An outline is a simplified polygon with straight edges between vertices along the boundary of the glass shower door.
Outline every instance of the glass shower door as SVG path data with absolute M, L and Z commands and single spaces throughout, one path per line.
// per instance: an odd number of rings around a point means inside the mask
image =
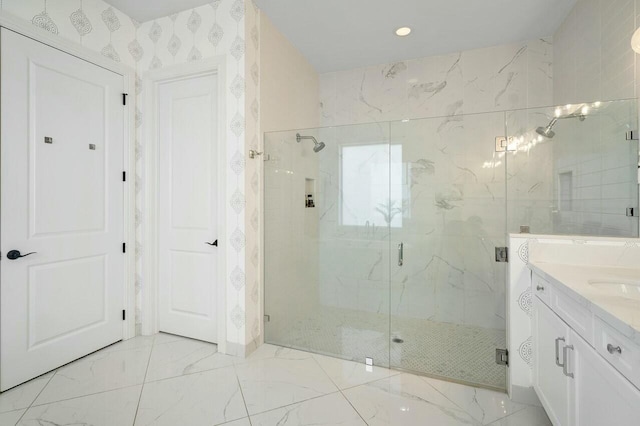
M 506 387 L 506 368 L 495 363 L 495 349 L 506 348 L 505 300 L 506 264 L 495 262 L 495 247 L 505 246 L 505 160 L 503 152 L 496 152 L 495 138 L 505 134 L 505 113 L 492 113 L 397 122 L 391 124 L 390 200 L 388 207 L 391 253 L 390 284 L 390 366 L 463 382 L 501 389 Z
M 508 134 L 515 142 L 508 156 L 508 232 L 518 232 L 521 225 L 529 226 L 531 233 L 540 234 L 638 237 L 638 140 L 628 140 L 627 132 L 638 129 L 637 99 L 624 101 L 598 102 L 514 111 L 507 112 Z M 554 133 L 543 136 L 535 130 L 548 127 Z M 636 209 L 633 216 L 629 210 Z
M 389 124 L 371 124 L 271 133 L 265 134 L 265 297 L 265 342 L 362 362 L 372 357 L 375 365 L 389 366 L 389 234 L 387 221 L 389 185 Z M 313 140 L 296 141 L 296 133 L 315 137 L 318 144 L 324 143 L 324 148 L 315 152 Z

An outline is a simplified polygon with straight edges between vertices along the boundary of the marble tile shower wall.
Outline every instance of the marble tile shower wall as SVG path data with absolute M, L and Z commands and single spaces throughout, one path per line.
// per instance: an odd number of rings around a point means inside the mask
M 250 29 L 251 42 L 245 47 L 245 0 L 214 0 L 203 6 L 141 24 L 100 0 L 1 0 L 2 10 L 55 34 L 83 45 L 117 62 L 123 62 L 137 71 L 136 97 L 137 101 L 136 120 L 137 135 L 136 148 L 136 261 L 136 323 L 139 332 L 141 317 L 141 295 L 144 290 L 142 232 L 145 212 L 143 170 L 144 141 L 142 127 L 145 114 L 143 110 L 142 79 L 146 71 L 221 55 L 226 55 L 227 101 L 226 127 L 227 196 L 227 240 L 225 244 L 227 256 L 227 340 L 244 346 L 260 334 L 258 282 L 252 265 L 251 288 L 245 290 L 245 250 L 248 238 L 251 243 L 251 256 L 258 257 L 258 225 L 245 229 L 245 123 L 249 121 L 251 138 L 249 142 L 255 145 L 259 128 L 259 105 L 257 97 L 259 81 L 258 57 L 259 41 L 259 26 L 256 6 L 251 2 L 247 2 L 252 18 Z M 245 82 L 245 50 L 251 51 L 250 78 Z M 250 115 L 245 114 L 245 91 L 248 85 L 251 94 Z M 257 217 L 257 206 L 252 203 L 250 215 Z M 252 176 L 255 181 L 256 171 L 251 169 Z
M 505 267 L 494 260 L 494 247 L 504 245 L 505 225 L 505 165 L 491 144 L 477 144 L 477 140 L 490 140 L 504 132 L 504 112 L 461 116 L 454 120 L 430 119 L 346 126 L 320 130 L 320 136 L 327 146 L 320 157 L 320 181 L 318 203 L 320 208 L 319 299 L 320 305 L 394 316 L 407 317 L 497 329 L 505 328 Z M 361 194 L 346 196 L 341 188 L 343 153 L 345 147 L 381 144 L 374 157 L 363 154 L 360 165 L 350 165 L 350 169 L 361 171 L 363 182 L 371 179 L 369 166 L 373 160 L 383 165 L 390 162 L 390 174 L 403 177 L 398 180 L 381 171 L 377 184 L 382 191 L 391 191 L 403 223 L 390 226 L 384 220 L 355 226 L 345 223 L 345 216 L 357 206 L 368 202 L 370 188 L 362 188 Z M 404 266 L 397 266 L 397 244 L 402 241 L 404 245 Z
M 506 211 L 505 176 L 505 158 L 495 152 L 494 138 L 505 133 L 505 115 L 503 110 L 552 105 L 552 45 L 550 37 L 524 43 L 456 53 L 321 75 L 321 125 L 332 126 L 359 123 L 373 123 L 324 130 L 327 147 L 320 158 L 320 260 L 320 303 L 324 305 L 389 314 L 410 317 L 499 329 L 505 328 L 504 267 L 494 262 L 494 247 L 504 245 Z M 402 158 L 392 158 L 391 163 L 406 168 L 406 181 L 402 184 L 404 219 L 401 228 L 391 228 L 391 236 L 380 223 L 377 233 L 358 227 L 350 229 L 341 225 L 340 208 L 351 200 L 345 200 L 339 189 L 341 146 L 372 143 L 376 141 L 402 145 Z M 552 182 L 540 179 L 539 170 L 530 163 L 527 178 L 518 174 L 523 186 L 536 179 L 538 192 L 520 194 L 524 200 L 549 198 Z M 400 240 L 405 243 L 405 265 L 401 268 L 396 266 L 396 245 Z M 392 285 L 390 296 L 386 280 L 390 275 Z M 518 160 L 524 165 L 529 164 L 525 154 Z
M 552 105 L 553 99 L 553 49 L 551 37 L 524 43 L 492 47 L 363 68 L 322 74 L 320 80 L 321 126 L 329 126 L 433 117 L 444 117 L 448 119 L 464 114 L 480 113 Z

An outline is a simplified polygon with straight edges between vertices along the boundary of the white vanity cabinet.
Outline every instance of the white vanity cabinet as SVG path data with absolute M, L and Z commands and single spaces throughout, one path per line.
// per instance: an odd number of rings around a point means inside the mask
M 533 278 L 533 292 L 536 296 L 533 303 L 533 335 L 534 351 L 533 378 L 534 388 L 553 424 L 557 426 L 597 426 L 608 425 L 625 426 L 640 425 L 640 391 L 620 372 L 615 360 L 624 355 L 633 359 L 633 352 L 640 349 L 626 346 L 618 353 L 618 346 L 610 347 L 612 353 L 607 351 L 608 360 L 592 346 L 593 337 L 589 332 L 587 336 L 581 335 L 591 327 L 580 327 L 576 330 L 570 326 L 576 317 L 588 312 L 587 308 L 579 305 L 539 276 Z M 566 320 L 561 316 L 566 315 L 565 309 L 553 309 L 554 306 L 569 306 L 573 306 L 571 314 Z M 537 292 L 544 285 L 544 296 L 538 297 Z M 591 315 L 587 321 L 596 322 Z M 561 303 L 546 303 L 558 300 Z
M 570 387 L 569 378 L 564 374 L 561 361 L 563 347 L 569 337 L 570 328 L 539 299 L 535 297 L 533 315 L 533 344 L 534 352 L 533 356 L 534 366 L 533 371 L 534 375 L 533 379 L 534 387 L 550 419 L 554 425 L 569 425 L 569 413 Z
M 624 426 L 640 425 L 640 391 L 615 369 L 583 339 L 571 330 L 569 341 L 570 345 L 566 348 L 567 358 L 566 362 L 569 374 L 573 375 L 570 384 L 571 396 L 570 405 L 570 424 L 584 426 L 609 425 Z

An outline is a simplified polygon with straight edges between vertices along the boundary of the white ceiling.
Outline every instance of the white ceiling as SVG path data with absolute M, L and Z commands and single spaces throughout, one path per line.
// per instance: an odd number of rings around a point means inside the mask
M 146 22 L 158 18 L 167 16 L 179 12 L 197 7 L 211 2 L 211 0 L 105 0 L 106 2 L 124 13 L 139 22 Z
M 325 72 L 348 69 L 371 65 L 516 42 L 552 35 L 566 17 L 577 0 L 255 0 L 259 6 L 277 27 L 305 56 L 318 72 Z M 402 26 L 410 26 L 413 30 L 409 37 L 399 38 L 394 33 L 395 29 Z

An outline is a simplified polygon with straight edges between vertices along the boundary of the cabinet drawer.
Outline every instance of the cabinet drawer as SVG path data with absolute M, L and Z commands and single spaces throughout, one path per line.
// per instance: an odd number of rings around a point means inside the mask
M 550 305 L 550 297 L 552 290 L 552 286 L 543 278 L 537 274 L 534 273 L 532 279 L 532 293 L 540 298 L 545 304 Z
M 559 291 L 555 290 L 551 295 L 551 308 L 578 334 L 590 344 L 593 345 L 593 314 L 584 306 Z
M 595 342 L 594 346 L 597 352 L 601 355 L 615 368 L 637 387 L 640 388 L 640 346 L 633 342 L 625 336 L 605 323 L 601 319 L 596 317 L 595 324 Z

